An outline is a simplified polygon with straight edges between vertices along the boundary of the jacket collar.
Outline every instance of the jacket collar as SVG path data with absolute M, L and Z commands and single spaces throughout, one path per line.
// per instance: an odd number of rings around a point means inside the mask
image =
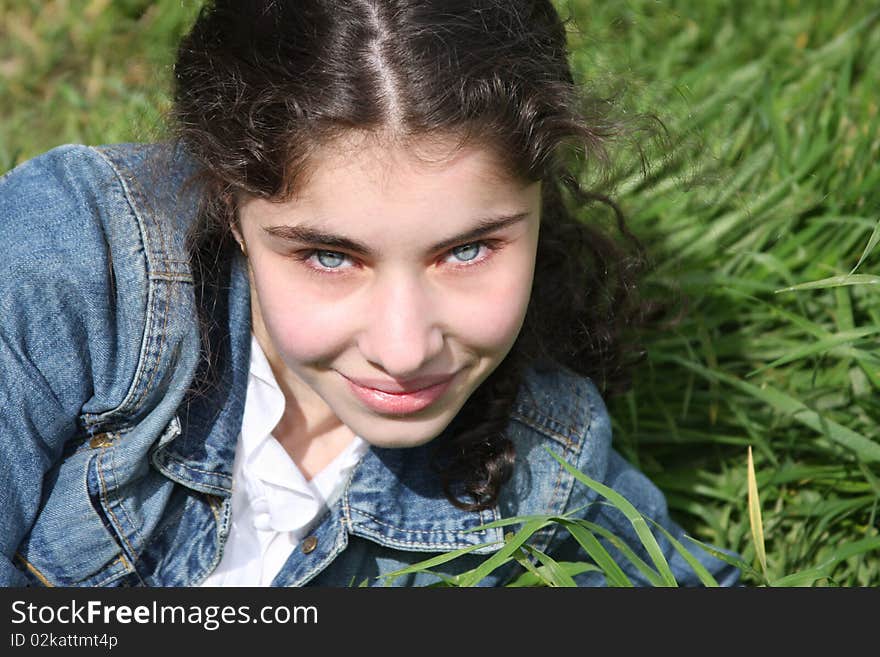
M 195 490 L 221 497 L 228 497 L 231 492 L 235 449 L 241 429 L 250 362 L 250 322 L 249 284 L 244 259 L 234 255 L 227 262 L 230 285 L 220 285 L 211 298 L 202 300 L 200 306 L 213 309 L 212 322 L 207 327 L 210 358 L 201 357 L 194 381 L 203 382 L 188 392 L 185 401 L 178 410 L 180 434 L 158 444 L 152 461 L 166 476 Z
M 477 529 L 482 525 L 502 519 L 498 507 L 478 512 L 468 511 L 456 507 L 446 497 L 439 478 L 430 465 L 431 443 L 423 446 L 404 449 L 388 449 L 371 446 L 354 470 L 341 500 L 342 512 L 351 533 L 388 547 L 402 550 L 440 552 L 481 545 L 475 552 L 479 554 L 498 550 L 503 540 L 502 528 Z

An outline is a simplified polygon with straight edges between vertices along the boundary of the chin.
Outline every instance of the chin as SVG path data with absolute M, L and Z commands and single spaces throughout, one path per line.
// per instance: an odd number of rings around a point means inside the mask
M 373 439 L 363 437 L 366 442 L 373 446 L 386 449 L 402 449 L 420 447 L 430 442 L 437 436 L 432 436 L 423 439 L 401 438 L 390 438 L 380 437 Z
M 355 433 L 368 443 L 374 446 L 382 448 L 409 448 L 423 446 L 439 436 L 450 423 L 452 418 L 438 423 L 434 422 L 420 426 L 414 422 L 409 422 L 404 418 L 398 419 L 389 419 L 382 422 L 383 427 L 375 425 L 367 427 L 362 431 L 355 430 Z M 354 426 L 350 426 L 354 431 Z

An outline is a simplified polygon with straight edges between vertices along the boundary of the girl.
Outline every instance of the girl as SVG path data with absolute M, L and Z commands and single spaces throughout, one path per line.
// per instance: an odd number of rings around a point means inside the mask
M 564 25 L 548 0 L 442 2 L 385 0 L 217 1 L 206 6 L 180 47 L 175 68 L 175 145 L 58 148 L 14 170 L 0 183 L 0 234 L 8 249 L 0 295 L 1 451 L 0 581 L 5 585 L 130 586 L 385 584 L 384 575 L 438 553 L 469 547 L 474 551 L 437 569 L 447 576 L 470 568 L 503 545 L 502 528 L 481 526 L 510 516 L 567 513 L 598 523 L 638 548 L 627 519 L 575 480 L 548 452 L 612 487 L 679 539 L 660 492 L 611 448 L 609 420 L 593 380 L 607 387 L 623 373 L 616 335 L 629 303 L 632 258 L 594 227 L 575 220 L 580 207 L 599 196 L 582 192 L 573 163 L 600 164 L 615 127 L 580 97 L 568 65 Z M 530 543 L 561 561 L 585 560 L 577 542 L 556 524 L 533 534 Z M 695 555 L 724 585 L 736 581 L 736 570 L 695 547 Z M 699 582 L 685 560 L 661 537 L 675 575 L 682 585 Z M 503 585 L 517 575 L 515 563 L 494 571 L 481 585 Z M 390 580 L 395 585 L 427 585 L 438 576 L 422 573 Z M 589 570 L 576 578 L 580 585 L 605 584 L 602 574 Z M 619 564 L 636 583 L 645 581 L 629 560 Z

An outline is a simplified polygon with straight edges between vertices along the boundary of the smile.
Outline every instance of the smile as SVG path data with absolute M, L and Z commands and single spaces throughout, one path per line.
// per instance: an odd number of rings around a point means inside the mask
M 397 392 L 391 392 L 359 384 L 343 376 L 355 396 L 366 406 L 376 412 L 397 415 L 404 415 L 413 413 L 423 410 L 439 399 L 447 390 L 455 378 L 456 374 L 452 374 L 445 379 L 431 385 L 413 390 Z

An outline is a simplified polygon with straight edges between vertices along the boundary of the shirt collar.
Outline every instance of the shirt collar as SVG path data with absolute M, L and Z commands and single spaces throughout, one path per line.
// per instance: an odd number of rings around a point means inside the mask
M 251 352 L 249 366 L 249 374 L 258 379 L 272 388 L 281 391 L 270 364 L 255 335 L 251 333 Z
M 252 335 L 248 382 L 241 429 L 242 455 L 246 462 L 269 436 L 283 416 L 285 405 L 284 395 L 274 376 L 270 365 L 256 337 Z
M 342 500 L 342 511 L 348 522 L 351 533 L 371 540 L 385 546 L 402 550 L 436 552 L 483 545 L 474 551 L 479 554 L 496 551 L 503 542 L 502 528 L 477 529 L 482 525 L 502 519 L 498 507 L 476 512 L 459 509 L 446 498 L 438 474 L 431 469 L 430 444 L 424 446 L 402 449 L 387 449 L 371 446 L 355 468 Z
M 289 531 L 300 528 L 318 511 L 318 507 L 333 495 L 338 475 L 346 477 L 366 448 L 365 442 L 358 436 L 329 464 L 308 483 L 281 445 L 272 436 L 272 432 L 282 417 L 285 406 L 285 398 L 268 361 L 256 337 L 252 336 L 248 386 L 241 433 L 240 454 L 236 455 L 235 476 L 246 482 L 259 481 L 260 495 L 255 490 L 250 493 L 251 501 L 260 501 L 261 513 L 252 513 L 256 528 Z

